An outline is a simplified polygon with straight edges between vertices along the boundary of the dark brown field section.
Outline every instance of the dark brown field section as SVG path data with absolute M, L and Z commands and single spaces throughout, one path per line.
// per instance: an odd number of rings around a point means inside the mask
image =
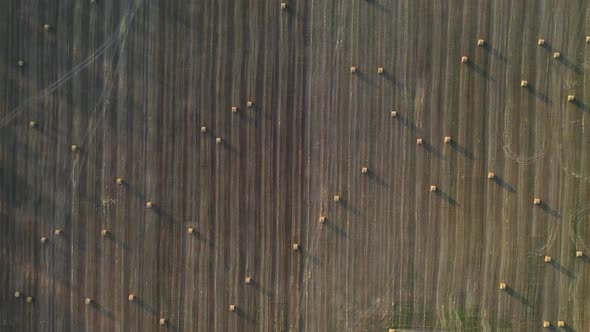
M 590 331 L 590 42 L 590 4 L 581 0 L 448 0 L 287 0 L 283 9 L 279 0 L 2 0 L 0 12 L 0 331 L 15 331 L 451 331 L 540 331 L 544 324 L 559 331 Z

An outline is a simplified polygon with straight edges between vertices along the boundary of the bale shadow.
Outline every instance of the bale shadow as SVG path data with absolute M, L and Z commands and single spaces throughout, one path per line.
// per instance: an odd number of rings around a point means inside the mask
M 565 331 L 572 332 L 573 332 L 576 330 L 574 329 L 570 326 L 567 324 L 566 325 L 560 328 L 561 329 Z
M 360 213 L 360 211 L 356 208 L 351 205 L 347 200 L 341 197 L 339 202 L 337 202 L 337 204 L 350 211 L 353 215 L 358 216 Z
M 483 48 L 485 50 L 491 54 L 491 55 L 496 57 L 504 63 L 506 64 L 508 61 L 507 57 L 498 49 L 493 47 L 488 43 L 484 43 Z
M 368 81 L 368 76 L 366 72 L 359 69 L 359 68 L 355 66 L 355 68 L 356 68 L 354 73 L 350 72 L 349 72 L 351 76 L 351 80 L 355 78 L 362 81 Z M 350 71 L 350 68 L 349 69 Z
M 148 304 L 139 297 L 132 303 L 136 303 L 138 307 L 139 307 L 144 311 L 154 316 L 156 315 L 156 311 L 155 310 L 152 306 Z
M 56 240 L 61 239 L 66 243 L 73 246 L 76 250 L 81 251 L 85 251 L 86 247 L 85 242 L 81 241 L 78 240 L 74 241 L 70 230 L 66 227 L 62 227 L 64 228 L 60 228 L 61 232 L 59 235 L 55 235 L 53 241 L 58 241 Z
M 170 318 L 168 317 L 164 325 L 159 325 L 160 324 L 158 320 L 158 326 L 160 326 L 162 329 L 175 331 L 177 330 L 177 326 L 173 324 Z
M 502 178 L 497 175 L 494 175 L 493 179 L 491 179 L 491 181 L 497 184 L 506 190 L 511 193 L 515 193 L 516 191 L 514 187 L 513 187 L 509 184 Z
M 247 108 L 248 107 L 241 108 L 237 111 L 238 112 L 232 115 L 237 118 L 237 120 L 241 121 L 247 124 L 251 124 L 255 123 L 256 117 L 254 113 L 254 105 L 253 107 Z
M 410 128 L 411 132 L 418 133 L 422 133 L 422 130 L 416 126 L 414 121 L 410 118 L 408 118 L 398 113 L 394 119 L 398 122 L 407 127 Z
M 246 322 L 251 324 L 255 324 L 256 322 L 254 318 L 246 313 L 242 308 L 238 306 L 234 312 L 237 317 Z
M 562 273 L 571 279 L 573 279 L 575 278 L 575 274 L 570 270 L 566 268 L 557 262 L 553 260 L 549 263 L 550 265 L 556 269 L 561 273 Z
M 370 169 L 369 169 L 366 174 L 370 180 L 384 187 L 388 188 L 389 186 L 387 182 L 385 182 L 383 178 L 379 176 L 373 171 Z
M 471 160 L 474 160 L 474 156 L 472 152 L 464 146 L 460 144 L 453 140 L 451 140 L 449 144 L 451 147 Z
M 576 64 L 571 62 L 567 57 L 560 53 L 560 55 L 558 59 L 555 60 L 559 61 L 559 62 L 564 65 L 575 72 L 577 74 L 582 74 L 582 70 L 580 66 Z
M 422 146 L 426 151 L 443 161 L 446 159 L 442 153 L 435 148 L 428 142 L 424 139 L 423 139 Z
M 236 152 L 236 148 L 235 148 L 229 143 L 227 139 L 222 137 L 222 139 L 221 143 L 219 143 L 215 142 L 216 145 L 221 148 L 230 152 L 230 153 L 234 153 Z
M 175 223 L 175 221 L 172 215 L 160 206 L 160 204 L 153 203 L 152 207 L 150 208 L 146 208 L 147 212 L 146 213 L 151 211 L 155 216 L 159 217 L 158 220 L 162 220 L 166 222 L 167 222 L 168 226 L 172 227 Z
M 330 229 L 338 235 L 343 237 L 345 238 L 349 238 L 348 234 L 340 227 L 334 223 L 334 222 L 327 218 L 326 219 L 324 222 L 324 225 L 328 228 Z
M 49 142 L 55 145 L 59 142 L 59 137 L 67 137 L 65 133 L 58 133 L 57 129 L 53 130 L 46 126 L 45 127 L 43 122 L 39 123 L 37 123 L 35 127 L 31 129 L 38 133 L 44 138 L 46 142 Z
M 395 86 L 399 88 L 404 88 L 404 86 L 403 82 L 398 79 L 391 73 L 385 69 L 384 68 L 384 72 L 382 74 L 383 78 L 388 81 L 392 83 Z
M 146 201 L 146 197 L 145 195 L 140 188 L 136 188 L 136 187 L 131 185 L 131 184 L 124 180 L 123 184 L 121 186 L 123 189 L 128 191 L 136 197 L 140 199 L 141 202 L 145 202 Z
M 289 5 L 289 2 L 286 7 L 280 9 L 283 13 L 293 15 L 291 14 L 295 14 L 295 10 L 292 7 L 292 5 Z
M 571 103 L 577 108 L 585 112 L 590 113 L 590 107 L 582 101 L 578 100 L 579 99 L 574 99 Z
M 437 196 L 443 199 L 448 203 L 454 206 L 458 206 L 459 204 L 454 198 L 447 193 L 438 189 L 433 193 Z
M 161 209 L 160 205 L 153 202 L 152 203 L 151 207 L 147 208 L 146 206 L 146 210 L 149 212 L 150 211 L 153 213 L 158 215 L 162 213 L 162 209 Z
M 545 40 L 543 45 L 540 45 L 538 46 L 545 50 L 549 52 L 551 52 L 555 51 L 555 48 L 546 40 Z
M 506 291 L 507 294 L 518 301 L 524 305 L 528 307 L 532 307 L 531 306 L 528 300 L 521 294 L 512 288 L 511 287 L 507 287 L 505 291 Z
M 305 247 L 301 246 L 300 247 L 298 251 L 299 253 L 304 259 L 308 260 L 315 265 L 318 265 L 320 261 L 319 260 L 319 259 L 308 251 Z
M 96 311 L 107 318 L 112 321 L 115 319 L 114 313 L 110 311 L 105 307 L 101 305 L 101 304 L 94 301 L 93 301 L 88 305 L 91 307 L 95 309 L 96 309 Z
M 391 11 L 391 10 L 387 8 L 377 0 L 366 0 L 367 3 L 386 13 L 390 13 Z
M 260 292 L 265 296 L 274 301 L 275 297 L 273 293 L 269 290 L 265 288 L 255 279 L 251 280 L 250 286 L 254 289 Z
M 554 209 L 550 207 L 547 203 L 543 202 L 541 202 L 539 206 L 541 209 L 550 215 L 558 219 L 561 219 L 561 215 Z
M 214 241 L 211 240 L 207 238 L 199 231 L 193 228 L 193 232 L 191 235 L 195 237 L 198 241 L 204 242 L 209 248 L 213 249 L 214 247 Z
M 468 68 L 477 73 L 483 77 L 487 80 L 494 82 L 496 81 L 496 79 L 490 75 L 488 71 L 481 66 L 471 61 L 469 61 L 465 64 L 467 64 Z
M 258 110 L 256 106 L 257 105 L 254 105 L 250 107 L 246 107 L 243 111 L 239 112 L 238 113 L 241 120 L 242 118 L 246 124 L 253 125 L 255 129 L 256 127 L 256 121 L 258 117 Z
M 537 89 L 536 87 L 529 84 L 526 84 L 528 85 L 524 88 L 527 89 L 529 91 L 536 97 L 545 103 L 552 105 L 552 103 L 548 96 L 544 93 Z
M 125 242 L 117 237 L 111 232 L 108 232 L 105 236 L 106 239 L 110 241 L 118 247 L 123 249 L 128 252 L 130 249 L 126 242 Z

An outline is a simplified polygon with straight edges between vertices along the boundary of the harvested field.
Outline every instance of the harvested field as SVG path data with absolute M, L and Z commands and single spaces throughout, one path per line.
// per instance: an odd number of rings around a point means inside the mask
M 279 1 L 245 0 L 4 0 L 0 5 L 0 221 L 0 331 L 390 331 L 538 331 L 546 321 L 568 331 L 587 332 L 590 323 L 590 135 L 586 121 L 590 121 L 590 3 L 582 0 L 343 0 L 291 0 Z

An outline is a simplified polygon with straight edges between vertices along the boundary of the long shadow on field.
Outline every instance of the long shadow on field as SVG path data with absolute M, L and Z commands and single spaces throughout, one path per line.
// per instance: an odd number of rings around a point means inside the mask
M 137 305 L 144 311 L 152 315 L 155 315 L 156 313 L 155 309 L 150 305 L 146 303 L 140 298 L 139 297 L 136 301 Z
M 390 82 L 394 85 L 399 88 L 404 88 L 404 84 L 399 80 L 391 73 L 384 69 L 383 76 L 386 80 Z
M 380 185 L 385 187 L 389 187 L 388 183 L 384 181 L 384 179 L 376 174 L 374 171 L 370 170 L 368 170 L 367 175 L 369 178 L 371 180 Z
M 539 206 L 542 210 L 554 217 L 558 219 L 561 219 L 561 215 L 556 210 L 552 208 L 544 202 L 541 202 L 541 204 Z
M 84 241 L 74 240 L 75 237 L 73 236 L 71 227 L 63 227 L 65 228 L 61 228 L 62 232 L 59 236 L 60 239 L 63 239 L 64 242 L 68 244 L 72 245 L 79 251 L 85 251 L 86 249 L 86 245 Z M 56 240 L 53 241 L 57 241 L 57 238 Z
M 214 242 L 205 236 L 199 231 L 195 229 L 193 229 L 192 237 L 193 235 L 197 240 L 205 243 L 209 248 L 214 249 Z
M 146 198 L 145 194 L 140 190 L 142 189 L 132 185 L 126 181 L 124 179 L 124 181 L 121 186 L 123 190 L 129 191 L 132 194 L 136 197 L 140 199 L 140 202 L 146 202 Z
M 339 204 L 344 208 L 352 212 L 354 214 L 352 215 L 358 216 L 360 213 L 360 211 L 356 208 L 350 205 L 350 204 L 346 199 L 340 198 L 340 201 L 337 203 Z
M 357 66 L 354 73 L 351 72 L 351 79 L 357 78 L 355 79 L 363 81 L 368 81 L 368 75 L 364 72 L 366 71 L 359 69 Z
M 222 139 L 221 143 L 216 143 L 222 150 L 226 150 L 230 152 L 230 153 L 234 153 L 236 152 L 236 148 L 233 147 L 224 136 Z
M 575 274 L 571 271 L 560 264 L 559 263 L 552 260 L 550 263 L 550 264 L 560 272 L 562 273 L 571 279 L 575 278 Z
M 590 113 L 590 107 L 582 101 L 576 99 L 571 103 L 579 109 L 587 113 Z
M 450 204 L 454 206 L 458 206 L 459 204 L 454 198 L 447 193 L 442 191 L 439 189 L 437 189 L 435 193 L 436 196 L 440 197 L 445 200 Z
M 560 57 L 558 59 L 554 59 L 564 65 L 578 74 L 582 74 L 582 68 L 578 65 L 573 63 L 564 55 L 560 53 Z M 555 49 L 551 44 L 546 41 L 545 41 L 544 45 L 541 45 L 541 47 L 551 53 L 552 52 L 558 51 L 559 53 L 559 50 Z
M 349 238 L 348 234 L 340 227 L 334 223 L 334 222 L 329 219 L 326 219 L 324 223 L 324 225 L 338 235 L 343 237 L 345 238 Z
M 529 84 L 525 88 L 529 91 L 539 99 L 544 102 L 550 105 L 552 105 L 552 103 L 548 96 L 536 88 L 536 87 Z
M 285 14 L 297 21 L 302 21 L 306 18 L 305 17 L 301 11 L 298 12 L 296 9 L 296 6 L 287 5 L 287 7 L 281 11 L 285 12 Z
M 428 142 L 424 139 L 422 145 L 425 150 L 435 156 L 441 160 L 445 160 L 445 158 L 440 151 L 435 148 Z
M 574 329 L 566 323 L 566 325 L 562 327 L 557 328 L 557 330 L 561 330 L 570 332 L 574 332 L 576 330 Z
M 251 287 L 262 293 L 265 296 L 274 301 L 275 298 L 272 292 L 265 288 L 259 283 L 258 283 L 256 279 L 253 279 L 251 282 Z
M 582 73 L 582 70 L 579 65 L 572 63 L 567 57 L 562 54 L 559 55 L 561 56 L 557 59 L 559 62 L 575 72 L 575 73 L 580 74 Z
M 117 247 L 124 249 L 125 251 L 129 251 L 130 249 L 126 242 L 125 242 L 117 237 L 112 233 L 110 232 L 108 232 L 105 237 L 107 239 L 114 243 Z
M 497 184 L 506 190 L 511 193 L 515 193 L 516 191 L 514 187 L 513 187 L 500 177 L 496 175 L 494 175 L 494 177 L 491 181 Z
M 165 330 L 172 331 L 176 331 L 178 330 L 176 325 L 172 324 L 171 319 L 168 317 L 165 323 L 162 327 L 163 328 L 165 328 Z
M 502 61 L 502 62 L 507 63 L 508 60 L 506 56 L 498 49 L 493 47 L 489 44 L 485 42 L 483 48 L 487 51 L 492 55 L 496 57 Z
M 98 312 L 110 320 L 114 320 L 115 317 L 114 316 L 113 312 L 109 311 L 107 308 L 96 302 L 93 302 L 89 305 L 92 307 L 96 309 L 97 311 Z
M 391 11 L 391 10 L 387 8 L 382 4 L 381 4 L 379 0 L 366 0 L 368 4 L 372 5 L 378 9 L 386 13 L 390 13 Z
M 251 107 L 249 108 L 245 107 L 243 108 L 239 108 L 237 113 L 234 114 L 234 118 L 235 116 L 239 122 L 240 121 L 247 124 L 255 124 L 256 116 L 255 111 L 255 107 Z
M 513 298 L 517 300 L 524 305 L 528 307 L 532 307 L 531 306 L 528 300 L 522 295 L 511 287 L 507 287 L 505 292 Z
M 486 69 L 479 65 L 471 61 L 468 61 L 467 64 L 468 68 L 479 74 L 487 80 L 489 80 L 494 82 L 497 80 L 496 79 L 492 77 Z
M 551 52 L 555 51 L 554 47 L 546 40 L 545 40 L 543 45 L 539 45 L 541 48 L 547 50 L 545 51 Z
M 147 207 L 144 209 L 148 210 L 146 212 L 146 217 L 150 212 L 153 213 L 157 218 L 157 220 L 161 221 L 165 221 L 169 227 L 172 227 L 175 223 L 175 221 L 172 215 L 164 209 L 163 209 L 161 205 L 154 202 L 153 203 L 152 207 L 148 209 Z
M 300 253 L 302 257 L 303 258 L 309 261 L 315 265 L 319 264 L 319 259 L 315 256 L 310 253 L 306 248 L 302 246 L 299 250 Z
M 406 117 L 398 112 L 396 116 L 396 121 L 409 128 L 413 132 L 422 133 L 422 130 L 416 126 L 414 120 L 410 118 Z
M 471 160 L 474 160 L 474 156 L 472 152 L 464 146 L 460 144 L 453 140 L 451 140 L 451 141 L 449 144 L 451 147 L 457 151 L 462 154 L 466 157 Z
M 237 307 L 235 313 L 240 319 L 246 321 L 246 322 L 251 324 L 255 324 L 256 322 L 253 317 L 247 314 L 244 310 L 239 307 Z

